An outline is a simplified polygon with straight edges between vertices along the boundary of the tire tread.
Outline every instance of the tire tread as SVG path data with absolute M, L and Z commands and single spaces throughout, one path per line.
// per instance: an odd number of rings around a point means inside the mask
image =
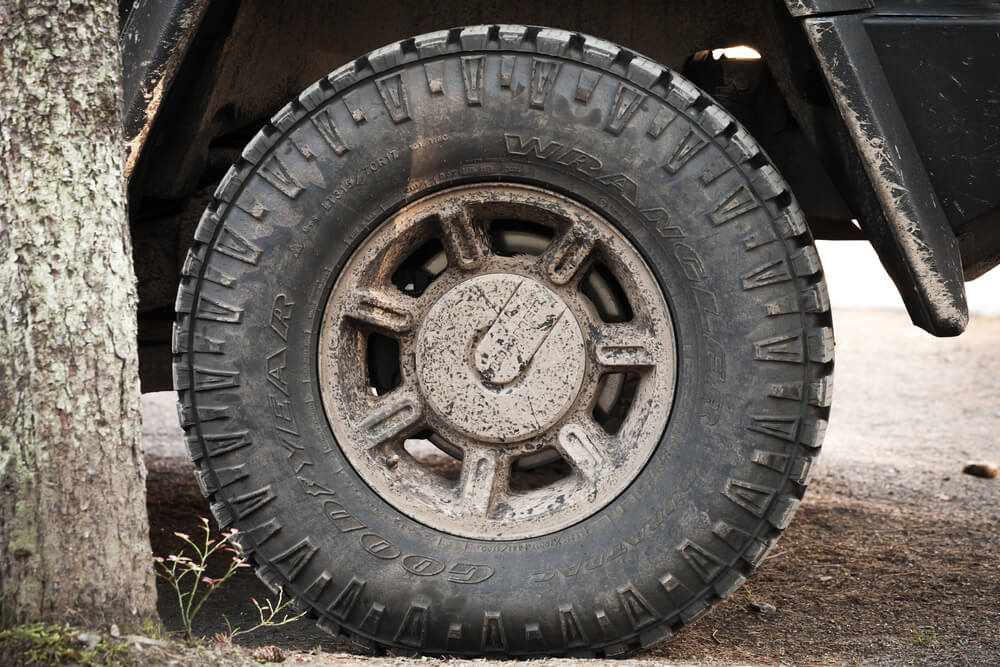
M 741 587 L 747 574 L 761 563 L 791 519 L 810 474 L 829 412 L 834 339 L 822 268 L 802 212 L 757 142 L 708 96 L 676 73 L 603 39 L 556 29 L 503 24 L 475 26 L 431 33 L 385 46 L 343 66 L 311 85 L 273 116 L 269 123 L 248 143 L 239 160 L 225 173 L 195 231 L 194 242 L 184 262 L 176 304 L 178 316 L 172 341 L 174 386 L 178 393 L 178 413 L 188 450 L 197 467 L 196 478 L 202 493 L 211 500 L 211 510 L 221 528 L 232 526 L 237 514 L 230 502 L 217 497 L 221 483 L 210 463 L 201 433 L 202 422 L 220 417 L 197 406 L 194 388 L 194 318 L 207 260 L 229 207 L 234 205 L 248 178 L 269 154 L 280 138 L 334 96 L 365 79 L 404 64 L 453 52 L 484 51 L 534 52 L 549 57 L 565 57 L 575 51 L 580 62 L 620 76 L 655 93 L 693 119 L 719 142 L 735 167 L 743 170 L 771 210 L 774 239 L 784 244 L 787 258 L 794 270 L 800 301 L 799 315 L 807 351 L 803 382 L 808 389 L 801 401 L 803 424 L 810 418 L 812 426 L 803 429 L 803 456 L 789 457 L 785 489 L 774 498 L 766 516 L 769 523 L 766 534 L 755 535 L 744 550 L 705 587 L 701 595 L 674 616 L 637 631 L 630 638 L 593 642 L 589 648 L 565 652 L 583 657 L 612 656 L 661 642 L 708 611 L 714 603 Z M 329 615 L 312 613 L 320 630 L 345 638 L 364 651 L 412 652 L 411 648 L 344 625 Z M 288 585 L 279 569 L 255 554 L 257 544 L 249 534 L 240 535 L 240 544 L 258 563 L 257 574 L 272 591 Z

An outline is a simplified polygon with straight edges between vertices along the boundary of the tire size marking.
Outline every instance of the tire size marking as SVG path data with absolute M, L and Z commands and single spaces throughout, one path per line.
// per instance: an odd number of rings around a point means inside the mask
M 378 171 L 389 166 L 400 158 L 400 149 L 388 149 L 384 154 L 370 160 L 368 164 L 361 167 L 352 175 L 348 176 L 335 186 L 332 193 L 326 197 L 320 202 L 320 206 L 327 212 L 351 190 L 365 182 L 368 176 L 374 175 Z M 311 225 L 307 225 L 303 231 L 308 232 Z M 314 223 L 312 218 L 309 223 Z
M 478 160 L 471 160 L 462 164 L 459 168 L 446 170 L 435 174 L 428 178 L 412 178 L 407 182 L 406 189 L 407 197 L 430 189 L 442 183 L 459 178 L 474 177 L 483 173 L 494 175 L 495 164 L 484 165 Z M 502 166 L 503 172 L 510 177 L 525 173 L 527 169 L 522 165 L 516 164 L 507 164 Z
M 437 136 L 422 138 L 409 145 L 409 149 L 413 152 L 426 148 L 448 142 L 452 138 L 447 134 Z

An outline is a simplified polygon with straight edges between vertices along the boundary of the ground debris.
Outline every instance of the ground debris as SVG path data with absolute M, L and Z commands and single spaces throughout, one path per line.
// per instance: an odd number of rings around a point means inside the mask
M 252 657 L 257 660 L 261 660 L 265 662 L 274 663 L 280 663 L 284 661 L 286 657 L 284 652 L 277 646 L 269 645 L 271 646 L 263 646 L 253 649 L 252 653 Z
M 998 477 L 998 467 L 996 463 L 982 461 L 977 462 L 968 462 L 963 469 L 963 473 L 972 476 L 989 479 L 994 479 Z
M 771 614 L 776 612 L 776 607 L 769 603 L 761 601 L 748 602 L 747 607 L 753 612 L 766 615 Z
M 133 634 L 127 635 L 123 638 L 139 646 L 154 646 L 162 648 L 168 648 L 171 646 L 170 642 L 141 635 Z

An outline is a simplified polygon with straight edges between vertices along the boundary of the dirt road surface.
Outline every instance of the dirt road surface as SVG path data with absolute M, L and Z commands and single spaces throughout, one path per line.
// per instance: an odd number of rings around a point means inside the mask
M 1000 460 L 1000 319 L 974 317 L 967 333 L 958 339 L 935 339 L 913 327 L 903 312 L 834 310 L 837 343 L 834 406 L 819 469 L 791 528 L 746 587 L 668 643 L 645 650 L 624 661 L 542 661 L 543 665 L 752 664 L 827 665 L 1000 664 L 1000 481 L 962 475 L 963 464 L 970 459 Z M 164 556 L 177 548 L 174 530 L 194 531 L 208 511 L 185 459 L 171 394 L 156 394 L 144 398 L 144 433 L 149 471 L 149 503 L 154 552 Z M 363 658 L 303 620 L 285 627 L 253 633 L 237 640 L 249 646 L 278 645 L 292 662 L 335 665 L 358 663 Z M 268 591 L 246 570 L 226 584 L 196 622 L 196 632 L 207 637 L 225 628 L 222 613 L 244 628 L 256 614 L 248 598 L 266 596 Z M 167 588 L 160 587 L 160 610 L 169 629 L 179 629 L 175 601 Z M 367 665 L 412 664 L 414 659 L 364 658 Z M 775 608 L 767 613 L 752 610 L 750 602 Z

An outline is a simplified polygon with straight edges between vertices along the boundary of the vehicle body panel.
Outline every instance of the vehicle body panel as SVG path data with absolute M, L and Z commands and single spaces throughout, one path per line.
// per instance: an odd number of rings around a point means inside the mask
M 694 78 L 689 69 L 712 48 L 748 44 L 762 53 L 764 65 L 742 115 L 731 109 L 763 146 L 790 182 L 817 238 L 868 238 L 899 289 L 913 322 L 935 335 L 957 335 L 969 318 L 963 285 L 1000 262 L 1000 173 L 996 140 L 1000 133 L 1000 69 L 994 66 L 1000 46 L 1000 4 L 993 2 L 880 2 L 876 0 L 746 0 L 739 2 L 681 0 L 610 2 L 444 2 L 431 8 L 398 1 L 377 4 L 208 0 L 140 1 L 124 16 L 122 34 L 132 225 L 140 290 L 140 345 L 145 389 L 169 386 L 166 368 L 176 277 L 201 209 L 228 165 L 237 160 L 248 138 L 302 88 L 359 54 L 413 34 L 465 24 L 524 23 L 577 30 L 622 43 L 686 75 L 719 99 L 727 92 Z

